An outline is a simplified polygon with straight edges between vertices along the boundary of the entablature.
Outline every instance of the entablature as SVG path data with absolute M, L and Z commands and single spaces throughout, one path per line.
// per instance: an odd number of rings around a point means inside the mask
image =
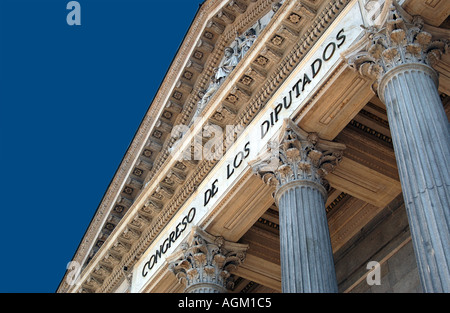
M 178 141 L 181 148 L 177 153 L 182 153 L 184 148 L 192 148 L 192 142 L 196 136 L 201 135 L 206 125 L 216 125 L 223 129 L 228 125 L 245 128 L 263 107 L 339 14 L 351 0 L 284 1 L 243 58 L 211 97 L 201 113 L 199 122 L 192 124 L 182 138 L 173 136 L 173 130 L 178 125 L 189 125 L 196 107 L 208 85 L 212 74 L 222 59 L 225 47 L 230 46 L 238 33 L 243 33 L 269 12 L 277 1 L 265 0 L 215 1 L 209 0 L 202 5 L 168 74 L 162 84 L 93 220 L 76 256 L 81 261 L 85 263 L 80 286 L 60 285 L 60 292 L 110 292 L 128 275 L 124 268 L 130 269 L 187 199 L 194 194 L 198 186 L 218 162 L 215 158 L 199 160 L 176 160 L 170 150 Z M 225 142 L 230 145 L 238 136 L 233 132 L 227 134 L 224 130 Z M 352 89 L 366 87 L 366 81 L 358 79 Z M 334 137 L 349 121 L 344 121 L 332 131 Z M 335 73 L 350 75 L 348 68 L 340 67 Z M 368 93 L 364 99 L 370 99 L 373 95 Z M 360 101 L 361 108 L 367 102 Z M 341 99 L 336 99 L 337 106 Z

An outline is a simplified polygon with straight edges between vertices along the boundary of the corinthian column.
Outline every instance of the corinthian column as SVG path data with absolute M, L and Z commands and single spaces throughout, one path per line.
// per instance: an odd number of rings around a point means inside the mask
M 327 198 L 328 184 L 323 177 L 336 166 L 342 155 L 345 145 L 322 140 L 314 133 L 309 134 L 302 130 L 290 120 L 285 120 L 278 141 L 269 143 L 268 152 L 261 155 L 254 161 L 250 162 L 253 170 L 259 174 L 265 182 L 276 186 L 275 199 L 279 208 L 280 228 L 280 247 L 282 282 L 282 291 L 289 293 L 312 292 L 337 292 L 337 283 L 325 207 L 325 202 Z
M 366 46 L 349 61 L 361 74 L 375 79 L 374 89 L 386 106 L 388 117 L 410 228 L 422 286 L 425 292 L 450 292 L 450 130 L 448 120 L 438 93 L 438 75 L 431 66 L 446 50 L 450 34 L 447 30 L 446 40 L 437 40 L 431 33 L 444 33 L 425 25 L 420 17 L 411 17 L 394 2 L 387 13 L 384 24 L 366 30 Z
M 242 263 L 245 258 L 248 245 L 240 244 L 227 241 L 220 237 L 215 237 L 209 234 L 197 227 L 195 227 L 188 238 L 174 254 L 168 260 L 169 264 L 169 268 L 186 287 L 185 293 L 225 293 L 233 287 L 233 282 L 230 276 L 230 272 Z

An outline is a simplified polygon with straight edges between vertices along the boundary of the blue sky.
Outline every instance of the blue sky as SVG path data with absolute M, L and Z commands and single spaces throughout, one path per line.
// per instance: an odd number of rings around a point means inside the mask
M 0 207 L 1 211 L 0 244 L 0 292 L 54 293 L 64 274 L 67 263 L 71 260 L 81 239 L 154 96 L 158 89 L 193 19 L 202 0 L 79 0 L 81 7 L 81 26 L 69 26 L 66 21 L 68 0 L 0 0 Z

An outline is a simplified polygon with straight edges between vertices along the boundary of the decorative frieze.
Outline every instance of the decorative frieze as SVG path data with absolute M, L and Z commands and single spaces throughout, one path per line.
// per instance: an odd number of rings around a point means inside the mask
M 166 105 L 166 109 L 167 108 L 177 113 L 180 113 L 182 111 L 183 107 L 180 103 L 172 101 L 169 100 Z
M 178 184 L 182 184 L 185 180 L 186 179 L 185 175 L 173 170 L 170 170 L 170 171 L 166 177 L 165 176 L 164 182 L 168 184 L 169 185 Z
M 156 127 L 162 130 L 163 132 L 170 133 L 173 127 L 173 125 L 160 119 L 156 122 L 155 127 Z
M 181 202 L 185 200 L 185 195 L 189 195 L 191 190 L 195 190 L 195 186 L 197 186 L 206 173 L 214 164 L 214 162 L 202 162 L 197 170 L 189 175 L 189 179 L 182 190 L 177 190 L 177 194 L 183 195 L 180 197 L 176 197 L 169 203 L 167 203 L 167 211 L 165 214 L 164 218 L 158 219 L 158 227 L 162 227 L 173 214 L 175 207 Z M 145 247 L 155 235 L 154 230 L 147 230 L 145 233 L 145 238 L 133 249 L 132 253 L 126 255 L 122 262 L 125 264 L 129 264 L 130 260 L 134 259 L 134 255 L 139 252 L 145 250 Z M 106 280 L 104 286 L 102 286 L 101 291 L 110 290 L 119 279 L 122 274 L 118 273 L 114 269 L 114 273 Z M 344 5 L 341 0 L 334 10 L 326 19 L 332 20 L 333 17 L 338 14 Z M 158 168 L 160 163 L 162 164 L 164 160 L 162 161 L 158 161 L 151 173 L 153 176 L 159 170 Z M 264 98 L 270 95 L 273 89 L 264 93 L 264 97 L 262 99 L 258 99 L 258 103 L 264 103 Z M 277 77 L 276 78 L 272 76 L 267 78 L 275 82 L 274 85 L 278 85 L 281 80 Z M 252 117 L 254 113 L 245 114 L 247 120 L 244 125 L 248 122 L 248 119 Z M 297 61 L 289 62 L 290 66 L 296 64 Z M 282 75 L 286 75 L 290 70 L 284 71 Z M 247 95 L 247 100 L 249 100 L 251 95 Z M 173 93 L 174 97 L 179 96 L 175 93 Z M 241 99 L 245 98 L 239 95 L 237 95 Z M 256 112 L 252 107 L 251 112 Z M 154 156 L 158 151 L 153 151 Z M 271 58 L 269 64 L 274 61 Z M 267 86 L 268 85 L 264 85 L 265 90 Z M 147 149 L 147 151 L 152 151 L 152 150 Z M 179 98 L 181 99 L 182 94 Z M 327 25 L 328 22 L 324 24 Z
M 160 202 L 153 200 L 148 200 L 142 209 L 145 212 L 149 214 L 157 214 L 162 210 L 163 206 L 164 205 Z
M 152 156 L 153 152 L 152 150 L 148 149 L 144 149 L 142 155 L 148 158 L 150 158 Z
M 223 33 L 225 29 L 225 25 L 214 20 L 210 20 L 207 25 L 207 28 L 211 29 L 218 34 L 223 34 Z
M 117 240 L 112 246 L 111 249 L 111 251 L 117 255 L 122 255 L 129 251 L 130 247 L 130 245 L 122 241 Z
M 139 238 L 139 233 L 135 230 L 132 228 L 128 227 L 121 233 L 120 238 L 124 241 L 128 243 L 131 243 Z
M 147 170 L 151 170 L 153 166 L 153 163 L 142 159 L 139 159 L 137 163 L 137 166 L 140 168 Z M 151 157 L 151 154 L 150 155 Z
M 132 205 L 133 201 L 126 197 L 121 196 L 121 198 L 120 196 L 117 202 L 118 204 L 119 205 L 128 209 L 131 205 Z
M 235 21 L 236 17 L 236 15 L 235 15 L 230 12 L 226 10 L 222 10 L 215 16 L 219 19 L 226 24 L 231 24 Z
M 191 72 L 194 71 L 200 74 L 201 73 L 203 72 L 204 68 L 204 66 L 195 61 L 189 60 L 186 66 L 186 67 L 192 71 L 189 72 L 193 75 L 195 74 L 193 73 Z
M 300 44 L 294 48 L 300 50 L 302 53 L 291 53 L 287 59 L 277 65 L 276 75 L 268 77 L 269 83 L 264 85 L 264 89 L 255 96 L 250 94 L 245 90 L 237 88 L 232 88 L 230 92 L 239 97 L 240 101 L 248 102 L 251 96 L 256 101 L 251 103 L 244 109 L 245 113 L 240 115 L 239 119 L 234 123 L 237 124 L 247 125 L 258 109 L 273 92 L 276 88 L 290 72 L 300 60 L 300 58 L 307 50 L 311 48 L 312 44 L 340 12 L 344 8 L 348 1 L 335 0 L 332 5 L 325 10 L 326 12 L 319 17 L 320 21 L 313 26 L 309 27 L 305 36 L 309 44 L 306 46 Z M 134 249 L 132 254 L 144 252 L 150 241 L 157 235 L 156 230 L 165 225 L 177 208 L 196 188 L 208 171 L 214 166 L 215 162 L 211 161 L 203 161 L 196 165 L 194 172 L 190 174 L 189 178 L 177 193 L 181 197 L 175 197 L 165 207 L 164 217 L 159 218 L 156 224 L 145 232 L 146 234 L 142 236 L 142 239 Z M 120 273 L 115 276 L 113 274 L 102 287 L 102 291 L 107 291 L 111 289 L 118 280 Z M 277 53 L 278 57 L 277 61 L 270 59 L 270 63 L 277 64 L 281 59 L 283 55 Z M 122 262 L 127 264 L 134 258 L 131 254 Z M 159 169 L 155 166 L 152 172 L 157 173 L 155 172 Z
M 114 255 L 115 254 L 107 253 L 105 257 L 99 262 L 107 267 L 111 269 L 112 269 L 118 264 L 119 264 L 120 261 L 121 260 Z
M 248 6 L 242 1 L 237 0 L 233 0 L 229 2 L 228 7 L 229 7 L 233 10 L 239 13 L 240 14 L 242 14 L 246 12 Z
M 150 215 L 146 215 L 147 217 L 144 217 L 144 213 L 141 213 L 141 215 L 139 214 L 136 215 L 129 225 L 132 228 L 139 231 L 140 232 L 147 226 L 148 226 L 152 219 L 149 217 L 147 216 L 152 216 Z
M 133 188 L 137 189 L 141 189 L 143 184 L 141 180 L 133 178 L 128 178 L 126 182 L 126 184 L 132 187 Z
M 120 216 L 123 215 L 124 211 L 125 211 L 125 207 L 121 205 L 115 205 L 113 210 L 113 214 L 114 212 L 115 214 Z
M 153 151 L 160 152 L 162 149 L 162 144 L 159 140 L 150 138 L 147 142 L 146 145 L 147 148 Z M 157 137 L 153 136 L 151 136 L 155 138 Z

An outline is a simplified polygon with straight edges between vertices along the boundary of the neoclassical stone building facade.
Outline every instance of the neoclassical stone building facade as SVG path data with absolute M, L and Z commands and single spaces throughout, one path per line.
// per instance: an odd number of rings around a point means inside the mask
M 189 292 L 450 292 L 450 131 L 448 119 L 450 108 L 449 1 L 439 0 L 206 0 L 200 7 L 174 60 L 74 256 L 75 267 L 69 267 L 57 292 Z

